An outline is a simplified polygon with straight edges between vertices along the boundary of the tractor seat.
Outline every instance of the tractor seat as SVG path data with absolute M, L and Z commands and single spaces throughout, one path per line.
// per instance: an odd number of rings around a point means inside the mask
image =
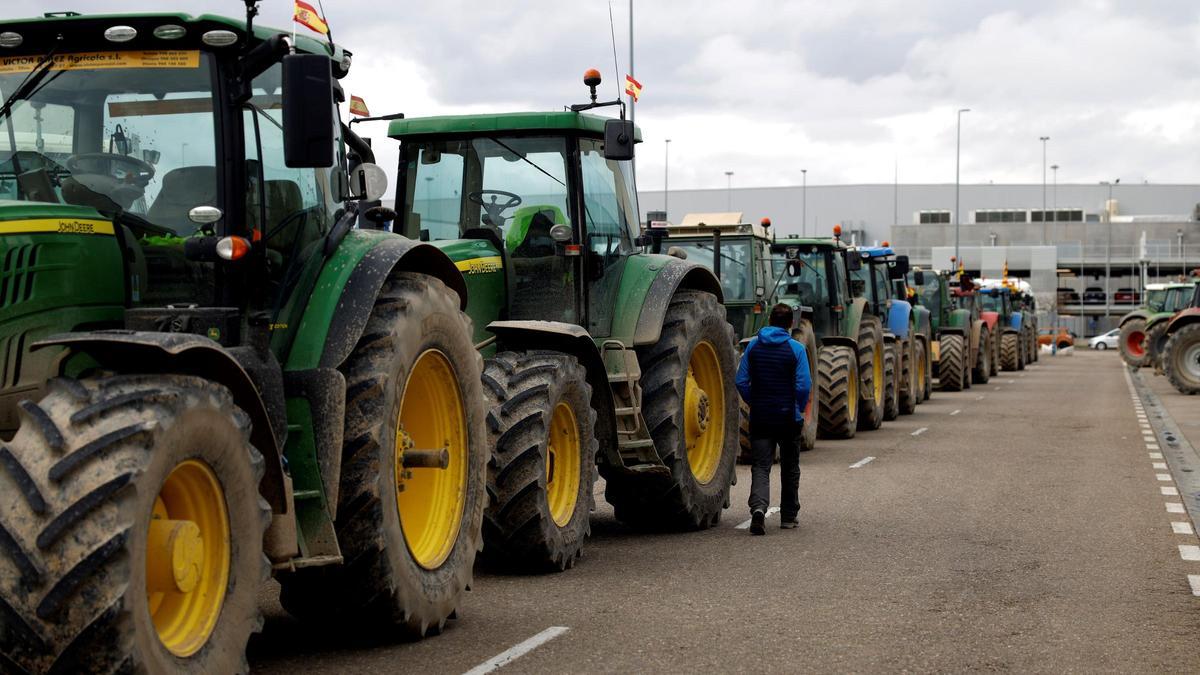
M 816 307 L 816 295 L 815 290 L 812 284 L 807 282 L 800 282 L 796 284 L 797 286 L 797 295 L 801 305 L 809 307 Z
M 556 224 L 565 223 L 565 218 L 560 210 L 554 206 L 542 205 L 522 208 L 514 213 L 511 224 L 506 235 L 506 244 L 514 257 L 539 257 L 555 255 L 555 242 L 550 235 L 551 228 Z
M 217 200 L 216 171 L 214 166 L 195 166 L 174 169 L 163 175 L 161 189 L 156 199 L 147 211 L 146 218 L 155 224 L 170 228 L 183 237 L 195 232 L 199 226 L 188 218 L 189 211 L 194 207 L 203 205 L 216 206 Z

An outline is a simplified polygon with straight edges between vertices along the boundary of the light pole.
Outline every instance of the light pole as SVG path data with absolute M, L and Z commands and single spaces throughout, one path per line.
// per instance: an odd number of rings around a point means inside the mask
M 803 186 L 802 187 L 802 236 L 806 236 L 806 187 L 807 183 L 806 179 L 807 169 L 801 169 Z
M 961 260 L 959 248 L 960 232 L 960 216 L 959 212 L 960 208 L 960 168 L 961 146 L 961 117 L 964 112 L 968 112 L 971 110 L 966 108 L 957 110 L 956 153 L 955 205 L 954 221 L 955 219 L 955 260 Z
M 1046 187 L 1047 185 L 1047 148 L 1048 136 L 1041 136 L 1039 138 L 1043 146 L 1043 205 L 1042 213 L 1043 231 L 1043 244 L 1048 244 L 1048 232 L 1047 193 Z
M 1049 166 L 1053 173 L 1053 181 L 1052 204 L 1052 210 L 1057 211 L 1057 170 L 1061 167 L 1057 164 Z
M 1111 254 L 1112 234 L 1113 230 L 1112 223 L 1112 212 L 1111 205 L 1113 189 L 1115 185 L 1119 183 L 1120 179 L 1118 178 L 1111 182 L 1104 181 L 1100 184 L 1108 186 L 1108 199 L 1105 205 L 1106 218 L 1108 222 L 1106 253 L 1105 281 L 1104 290 L 1105 306 L 1106 328 L 1110 313 L 1109 291 L 1111 271 Z
M 672 139 L 665 139 L 664 148 L 664 216 L 668 223 L 670 222 L 669 215 L 669 145 Z
M 735 173 L 732 171 L 724 171 L 725 175 L 727 178 L 727 211 L 732 212 L 732 205 L 732 177 Z

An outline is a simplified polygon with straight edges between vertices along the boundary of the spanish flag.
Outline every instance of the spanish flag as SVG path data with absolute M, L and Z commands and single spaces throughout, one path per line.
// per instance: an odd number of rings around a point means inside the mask
M 353 95 L 350 97 L 349 112 L 352 114 L 362 116 L 371 116 L 365 103 L 364 99 L 358 96 Z
M 329 31 L 328 25 L 317 9 L 302 0 L 295 0 L 294 9 L 293 21 L 302 25 L 318 33 L 328 35 Z
M 630 75 L 627 74 L 626 79 L 626 84 L 625 93 L 629 95 L 635 103 L 639 100 L 642 89 L 642 85 Z

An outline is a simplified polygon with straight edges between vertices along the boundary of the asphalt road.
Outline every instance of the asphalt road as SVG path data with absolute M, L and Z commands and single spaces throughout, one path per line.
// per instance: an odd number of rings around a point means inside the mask
M 1200 574 L 1200 561 L 1185 561 L 1196 534 L 1176 531 L 1189 516 L 1169 512 L 1171 480 L 1162 480 L 1136 415 L 1132 388 L 1115 353 L 1080 352 L 1051 359 L 960 393 L 937 393 L 914 414 L 848 441 L 820 441 L 817 449 L 802 456 L 801 528 L 782 532 L 775 515 L 764 538 L 735 527 L 747 518 L 748 468 L 739 466 L 732 506 L 717 529 L 680 535 L 640 535 L 617 523 L 602 498 L 593 519 L 593 536 L 579 565 L 563 574 L 527 577 L 479 573 L 458 619 L 442 636 L 411 644 L 348 643 L 293 622 L 271 601 L 265 631 L 251 643 L 251 666 L 262 673 L 462 673 L 539 634 L 550 639 L 504 666 L 503 672 L 961 671 L 966 670 L 1072 671 L 1194 671 L 1200 668 L 1200 598 L 1194 597 L 1188 574 Z M 1175 397 L 1170 413 L 1200 420 L 1200 398 Z

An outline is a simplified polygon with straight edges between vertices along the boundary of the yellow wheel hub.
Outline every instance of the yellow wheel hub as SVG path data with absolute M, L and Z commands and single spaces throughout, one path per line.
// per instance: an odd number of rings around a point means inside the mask
M 425 569 L 436 569 L 448 558 L 458 537 L 467 496 L 468 450 L 465 404 L 458 386 L 455 372 L 447 357 L 440 350 L 432 349 L 423 352 L 414 365 L 404 386 L 398 418 L 394 454 L 396 501 L 405 541 L 416 562 Z
M 146 586 L 149 609 L 160 641 L 173 655 L 187 657 L 196 652 L 206 643 L 218 621 L 230 572 L 230 529 L 223 490 L 215 474 L 207 464 L 197 460 L 188 460 L 179 464 L 166 479 L 155 501 L 147 537 L 146 560 Z
M 581 445 L 575 413 L 568 404 L 561 402 L 555 406 L 552 416 L 546 458 L 546 495 L 552 518 L 559 527 L 567 526 L 575 511 L 580 483 Z
M 698 482 L 706 484 L 712 480 L 720 463 L 724 442 L 725 418 L 725 396 L 723 376 L 715 348 L 706 340 L 696 346 L 691 355 L 685 387 L 683 410 L 685 421 L 685 440 L 689 465 L 692 473 Z

